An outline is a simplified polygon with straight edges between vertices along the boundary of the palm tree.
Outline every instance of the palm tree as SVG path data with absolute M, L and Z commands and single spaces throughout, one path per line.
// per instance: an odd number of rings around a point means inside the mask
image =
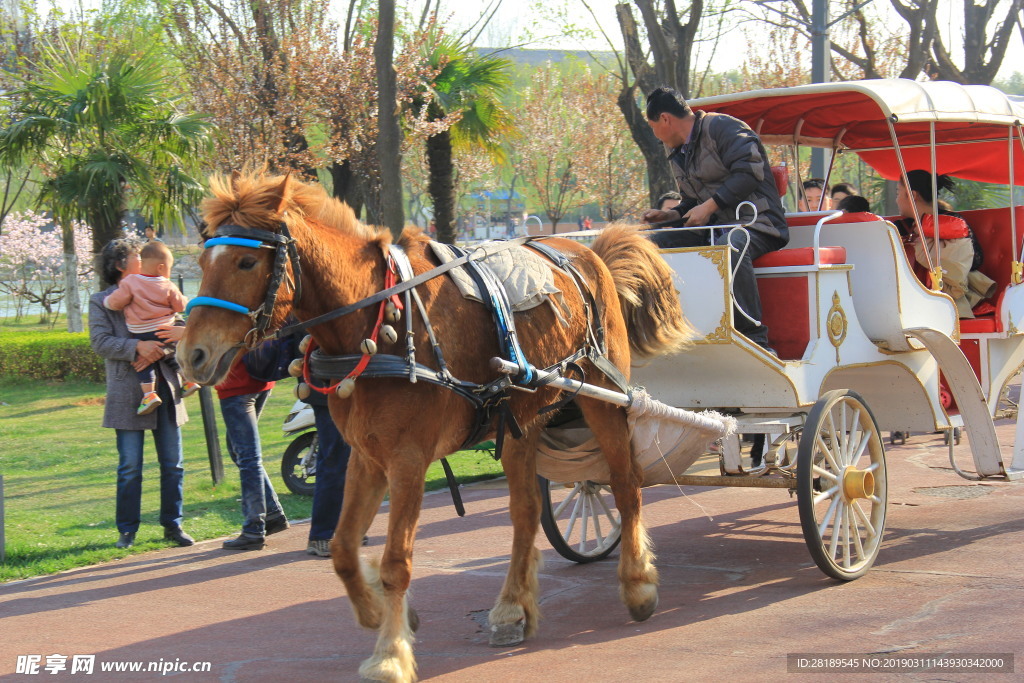
M 452 243 L 455 238 L 455 205 L 453 149 L 464 146 L 481 145 L 499 159 L 502 153 L 495 137 L 512 129 L 512 118 L 499 99 L 511 86 L 511 61 L 491 55 L 477 55 L 474 48 L 456 37 L 444 35 L 435 29 L 424 43 L 424 58 L 437 74 L 426 86 L 433 96 L 428 106 L 428 120 L 437 121 L 452 114 L 458 116 L 456 123 L 448 129 L 428 137 L 425 145 L 429 172 L 428 191 L 432 200 L 438 241 Z
M 130 202 L 164 225 L 183 225 L 184 210 L 200 201 L 203 190 L 196 168 L 201 153 L 209 148 L 212 125 L 201 116 L 183 113 L 174 85 L 180 81 L 156 48 L 140 51 L 123 42 L 102 51 L 68 43 L 59 37 L 41 46 L 40 56 L 21 79 L 21 86 L 9 94 L 16 101 L 8 124 L 0 133 L 0 165 L 7 166 L 28 161 L 39 167 L 45 179 L 36 193 L 39 205 L 50 210 L 61 227 L 65 246 L 69 331 L 81 330 L 81 313 L 78 301 L 72 223 L 81 220 L 92 226 L 94 252 L 121 233 L 121 219 Z

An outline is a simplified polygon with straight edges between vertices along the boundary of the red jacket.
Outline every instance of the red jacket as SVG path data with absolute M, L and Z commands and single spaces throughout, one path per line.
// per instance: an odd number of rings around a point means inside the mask
M 234 363 L 228 375 L 222 383 L 215 386 L 219 399 L 223 399 L 235 396 L 262 392 L 273 388 L 276 382 L 265 382 L 252 378 L 240 358 Z

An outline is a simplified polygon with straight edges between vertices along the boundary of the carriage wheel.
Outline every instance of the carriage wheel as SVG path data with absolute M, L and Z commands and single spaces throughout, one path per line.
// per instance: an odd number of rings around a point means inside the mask
M 805 541 L 815 562 L 824 573 L 839 580 L 853 580 L 864 574 L 873 563 L 878 553 L 884 529 L 887 495 L 887 480 L 883 441 L 872 413 L 858 394 L 848 389 L 825 393 L 810 411 L 799 442 L 797 468 L 798 507 Z
M 621 538 L 621 520 L 611 491 L 610 486 L 587 481 L 564 484 L 555 484 L 538 475 L 541 497 L 541 525 L 549 542 L 562 557 L 578 563 L 588 563 L 603 559 L 609 555 L 619 543 Z

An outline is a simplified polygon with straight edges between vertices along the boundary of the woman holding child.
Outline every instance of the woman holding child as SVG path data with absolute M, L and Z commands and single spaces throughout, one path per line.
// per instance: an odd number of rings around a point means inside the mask
M 123 277 L 142 272 L 139 244 L 126 239 L 116 239 L 107 244 L 101 252 L 100 275 L 106 289 L 93 295 L 90 300 L 89 324 L 92 349 L 105 360 L 107 387 L 103 426 L 115 430 L 119 462 L 117 473 L 116 521 L 119 534 L 117 548 L 127 548 L 133 546 L 140 523 L 141 508 L 142 460 L 146 430 L 152 431 L 160 468 L 161 502 L 159 520 L 164 529 L 164 538 L 180 546 L 193 545 L 193 539 L 182 530 L 183 456 L 180 427 L 187 419 L 181 395 L 180 379 L 176 371 L 165 363 L 165 341 L 135 339 L 128 328 L 123 311 L 105 308 L 104 301 L 117 291 Z M 144 397 L 135 373 L 152 364 L 156 367 L 154 391 L 160 400 L 155 409 L 145 414 L 138 414 Z M 183 328 L 168 327 L 157 334 L 164 340 L 177 341 Z

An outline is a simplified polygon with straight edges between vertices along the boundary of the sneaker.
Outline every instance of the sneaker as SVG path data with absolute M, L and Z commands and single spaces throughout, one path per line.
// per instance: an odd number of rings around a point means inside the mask
M 145 394 L 139 407 L 137 410 L 137 415 L 146 415 L 157 409 L 162 403 L 162 401 L 155 391 L 149 393 Z
M 265 535 L 268 536 L 288 529 L 290 526 L 289 522 L 283 514 L 279 514 L 272 517 L 268 517 L 265 521 Z
M 135 532 L 123 532 L 125 533 L 120 533 L 118 541 L 116 543 L 116 547 L 120 549 L 126 549 L 132 547 L 134 544 L 135 536 Z
M 164 539 L 170 541 L 171 541 L 180 547 L 186 547 L 194 545 L 195 543 L 194 539 L 179 527 L 172 528 L 166 528 L 164 532 Z
M 201 388 L 200 384 L 193 382 L 188 382 L 181 387 L 181 397 L 186 398 L 194 394 Z
M 320 557 L 330 557 L 330 547 L 329 549 L 330 539 L 316 539 L 309 541 L 306 551 L 307 555 L 312 555 Z
M 247 536 L 243 533 L 236 538 L 222 542 L 222 548 L 233 550 L 261 550 L 265 545 L 264 537 Z

